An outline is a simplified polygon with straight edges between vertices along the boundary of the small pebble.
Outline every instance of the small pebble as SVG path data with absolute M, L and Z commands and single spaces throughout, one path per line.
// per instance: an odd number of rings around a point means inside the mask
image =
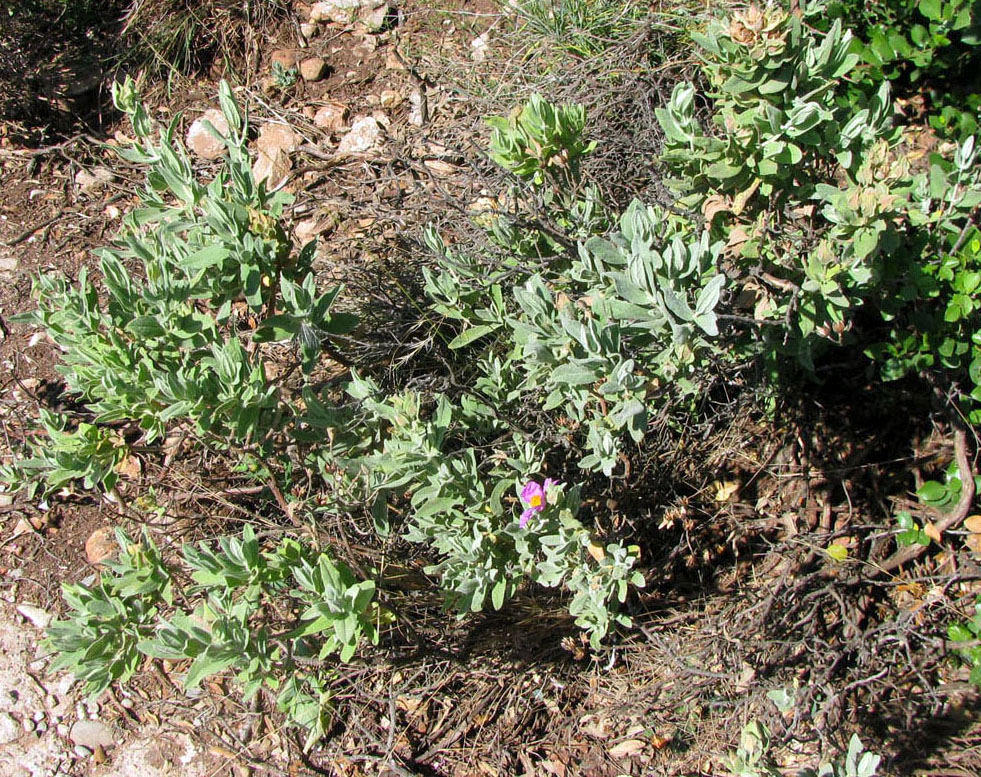
M 22 726 L 25 732 L 31 732 L 35 729 L 36 725 L 35 721 L 29 718 L 24 718 L 22 722 Z
M 132 699 L 128 698 L 123 698 L 120 703 L 123 708 L 127 709 L 131 709 L 134 707 L 134 703 Z
M 37 724 L 36 731 L 39 735 L 45 733 L 48 729 L 48 724 L 42 721 Z
M 89 715 L 93 718 L 97 718 L 100 712 L 100 705 L 95 702 L 90 702 L 86 707 Z
M 33 716 L 33 720 L 38 723 L 44 721 L 46 716 L 44 711 L 37 711 Z
M 87 719 L 88 715 L 85 705 L 80 702 L 76 704 L 76 714 L 78 719 L 80 720 Z
M 92 751 L 88 748 L 84 746 L 80 745 L 76 745 L 73 749 L 73 753 L 80 758 L 86 758 L 91 755 Z
M 58 735 L 62 737 L 68 737 L 70 732 L 70 728 L 67 724 L 63 723 L 59 723 L 56 728 Z

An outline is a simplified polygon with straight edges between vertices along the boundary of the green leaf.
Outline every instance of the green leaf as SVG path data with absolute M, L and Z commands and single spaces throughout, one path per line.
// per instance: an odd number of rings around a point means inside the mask
M 459 334 L 450 342 L 448 347 L 453 350 L 462 348 L 491 333 L 497 329 L 499 325 L 492 325 L 482 324 L 470 328 Z
M 391 527 L 389 521 L 388 498 L 388 491 L 382 490 L 376 494 L 371 511 L 373 523 L 376 531 L 380 537 L 387 538 L 390 534 Z
M 460 499 L 453 497 L 436 497 L 425 501 L 415 512 L 415 519 L 427 518 L 436 514 L 450 512 Z
M 932 505 L 943 505 L 950 501 L 950 494 L 948 488 L 938 481 L 926 481 L 916 492 L 917 496 L 922 502 Z
M 871 34 L 870 49 L 876 55 L 877 59 L 876 64 L 882 64 L 890 61 L 895 58 L 896 54 L 889 40 L 884 32 L 880 29 L 874 29 Z
M 848 549 L 842 544 L 836 542 L 831 544 L 827 547 L 826 552 L 833 560 L 840 563 L 845 561 L 848 556 Z
M 328 335 L 344 335 L 356 329 L 360 322 L 358 315 L 347 313 L 336 313 L 331 315 L 329 320 L 321 326 Z
M 500 610 L 503 606 L 508 586 L 507 578 L 501 577 L 492 588 L 491 595 L 492 604 L 495 610 Z
M 932 164 L 929 172 L 930 196 L 936 199 L 942 199 L 948 194 L 948 183 L 946 173 L 940 165 Z
M 238 105 L 227 82 L 223 79 L 219 85 L 219 102 L 231 132 L 237 134 L 241 134 L 244 124 Z
M 939 21 L 942 19 L 941 8 L 941 0 L 919 0 L 918 7 L 919 10 L 924 16 L 932 21 Z
M 161 337 L 165 335 L 166 331 L 155 316 L 141 316 L 132 320 L 127 326 L 127 330 L 137 337 L 144 338 L 150 338 Z
M 194 659 L 188 670 L 184 682 L 184 688 L 189 689 L 196 688 L 202 680 L 225 669 L 235 663 L 239 657 L 234 655 L 217 658 L 206 651 Z
M 975 637 L 965 624 L 961 623 L 948 624 L 948 637 L 951 641 L 960 642 L 973 641 Z
M 207 269 L 221 264 L 230 256 L 231 252 L 222 245 L 217 244 L 208 246 L 197 251 L 183 260 L 182 265 L 185 269 L 194 272 Z
M 719 161 L 709 166 L 705 172 L 708 177 L 722 180 L 726 180 L 735 177 L 744 172 L 745 168 L 739 165 L 734 165 L 724 161 Z
M 550 377 L 553 382 L 569 385 L 581 385 L 594 383 L 598 378 L 597 372 L 593 369 L 581 364 L 573 363 L 561 365 L 553 370 Z
M 262 321 L 253 334 L 253 340 L 260 343 L 287 340 L 299 332 L 300 322 L 292 316 L 281 314 L 277 314 Z
M 971 683 L 980 688 L 981 688 L 981 663 L 976 663 L 973 668 L 969 676 L 969 679 Z

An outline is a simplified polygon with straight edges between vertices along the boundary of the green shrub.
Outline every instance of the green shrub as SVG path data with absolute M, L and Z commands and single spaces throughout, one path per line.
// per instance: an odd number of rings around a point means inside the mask
M 334 669 L 325 659 L 337 654 L 341 662 L 350 661 L 361 642 L 378 643 L 378 626 L 390 619 L 374 600 L 374 583 L 357 580 L 349 569 L 324 554 L 313 554 L 287 538 L 271 551 L 263 551 L 251 527 L 246 526 L 240 538 L 221 538 L 217 552 L 205 545 L 184 547 L 184 562 L 195 585 L 179 588 L 181 602 L 196 603 L 192 609 L 174 609 L 175 578 L 146 531 L 139 545 L 118 529 L 116 535 L 121 551 L 93 585 L 64 585 L 64 598 L 70 610 L 69 617 L 50 624 L 45 645 L 57 655 L 50 668 L 68 669 L 86 683 L 86 693 L 95 698 L 114 681 L 125 682 L 136 672 L 145 657 L 189 662 L 183 683 L 186 689 L 197 687 L 206 677 L 232 669 L 247 699 L 264 687 L 277 693 L 277 704 L 291 722 L 308 731 L 308 748 L 324 734 L 328 711 L 325 684 Z M 297 622 L 271 622 L 269 612 L 287 612 L 298 611 Z M 293 606 L 272 607 L 288 598 Z
M 811 22 L 823 27 L 829 19 L 838 19 L 855 30 L 856 38 L 851 49 L 861 57 L 862 65 L 856 79 L 867 84 L 887 80 L 895 83 L 903 94 L 916 89 L 928 97 L 926 108 L 930 125 L 940 133 L 962 141 L 977 132 L 981 95 L 977 92 L 974 74 L 981 57 L 981 24 L 975 3 L 965 0 L 902 0 L 898 2 L 853 2 L 849 0 L 836 0 L 827 4 L 815 3 L 809 9 Z
M 473 392 L 433 396 L 405 390 L 386 395 L 372 379 L 353 372 L 344 396 L 316 392 L 309 375 L 319 362 L 322 340 L 356 326 L 354 316 L 332 312 L 339 288 L 320 294 L 310 267 L 312 244 L 295 253 L 280 222 L 288 197 L 255 184 L 247 156 L 245 120 L 226 83 L 218 94 L 228 126 L 225 166 L 210 183 L 201 183 L 176 135 L 177 121 L 158 133 L 129 80 L 113 91 L 117 104 L 131 119 L 136 142 L 119 153 L 148 170 L 146 189 L 112 245 L 99 252 L 103 294 L 83 270 L 75 285 L 52 275 L 37 280 L 38 309 L 20 320 L 43 327 L 64 353 L 59 370 L 85 407 L 85 420 L 42 413 L 45 430 L 1 474 L 9 487 L 49 493 L 72 485 L 112 490 L 133 442 L 154 446 L 178 429 L 228 457 L 226 465 L 268 483 L 298 467 L 321 477 L 318 510 L 342 512 L 370 506 L 375 529 L 385 537 L 394 530 L 388 507 L 397 501 L 409 507 L 398 528 L 407 542 L 424 546 L 438 557 L 426 570 L 439 578 L 447 604 L 462 616 L 489 607 L 501 609 L 525 582 L 566 591 L 570 615 L 598 647 L 614 625 L 631 623 L 621 609 L 631 585 L 642 586 L 637 547 L 602 539 L 578 518 L 579 488 L 533 480 L 543 468 L 545 449 L 506 418 L 509 405 L 539 391 L 546 372 L 538 365 L 523 379 L 512 358 L 534 365 L 531 357 L 489 355 Z M 375 601 L 376 581 L 358 579 L 344 562 L 286 537 L 267 550 L 248 525 L 240 536 L 184 547 L 183 564 L 192 582 L 180 585 L 180 608 L 173 605 L 174 565 L 166 565 L 147 535 L 141 548 L 120 533 L 123 554 L 95 584 L 65 587 L 68 617 L 52 625 L 48 643 L 94 695 L 134 674 L 143 656 L 189 663 L 184 681 L 187 688 L 218 672 L 232 672 L 247 697 L 266 687 L 292 722 L 308 729 L 308 747 L 326 730 L 333 656 L 349 662 L 362 644 L 376 643 L 391 615 Z M 691 345 L 695 326 L 710 330 L 715 298 L 688 303 L 713 263 L 704 238 L 690 252 L 681 238 L 665 257 L 649 257 L 638 231 L 654 216 L 640 209 L 624 226 L 655 271 L 681 284 L 668 305 L 685 324 L 654 318 L 638 326 L 638 339 L 650 340 L 649 331 Z M 612 430 L 642 434 L 642 413 L 629 392 L 644 392 L 630 365 L 611 353 L 580 359 L 584 368 L 613 371 L 582 394 L 585 403 L 613 402 Z M 267 375 L 263 359 L 271 342 L 290 342 L 299 371 L 289 393 Z M 510 332 L 520 329 L 518 309 L 498 295 L 495 312 L 485 316 Z M 582 121 L 556 146 L 555 155 L 572 162 Z M 616 268 L 591 260 L 594 281 L 614 289 Z M 537 186 L 579 173 L 575 165 L 542 175 Z M 294 520 L 311 508 L 296 500 L 281 506 Z M 587 319 L 569 332 L 592 348 Z M 137 494 L 132 504 L 154 512 L 156 495 Z M 541 116 L 569 117 L 540 101 Z M 617 459 L 609 457 L 592 468 L 612 468 Z M 555 380 L 550 391 L 579 382 Z M 292 603 L 284 609 L 269 606 L 285 598 Z M 559 337 L 558 321 L 543 322 Z

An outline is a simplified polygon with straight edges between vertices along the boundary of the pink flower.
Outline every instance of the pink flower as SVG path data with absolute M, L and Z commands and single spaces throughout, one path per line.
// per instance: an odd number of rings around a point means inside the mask
M 543 485 L 535 481 L 529 481 L 524 487 L 521 493 L 521 500 L 529 506 L 521 513 L 519 524 L 524 529 L 532 517 L 537 513 L 541 512 L 545 509 L 548 489 L 558 484 L 555 480 L 548 478 Z

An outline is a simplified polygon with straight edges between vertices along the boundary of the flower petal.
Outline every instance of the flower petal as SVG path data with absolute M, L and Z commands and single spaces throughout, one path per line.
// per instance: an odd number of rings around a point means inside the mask
M 532 500 L 535 496 L 540 496 L 544 502 L 544 489 L 537 481 L 529 481 L 524 487 L 521 493 L 521 497 L 524 502 L 531 504 Z

